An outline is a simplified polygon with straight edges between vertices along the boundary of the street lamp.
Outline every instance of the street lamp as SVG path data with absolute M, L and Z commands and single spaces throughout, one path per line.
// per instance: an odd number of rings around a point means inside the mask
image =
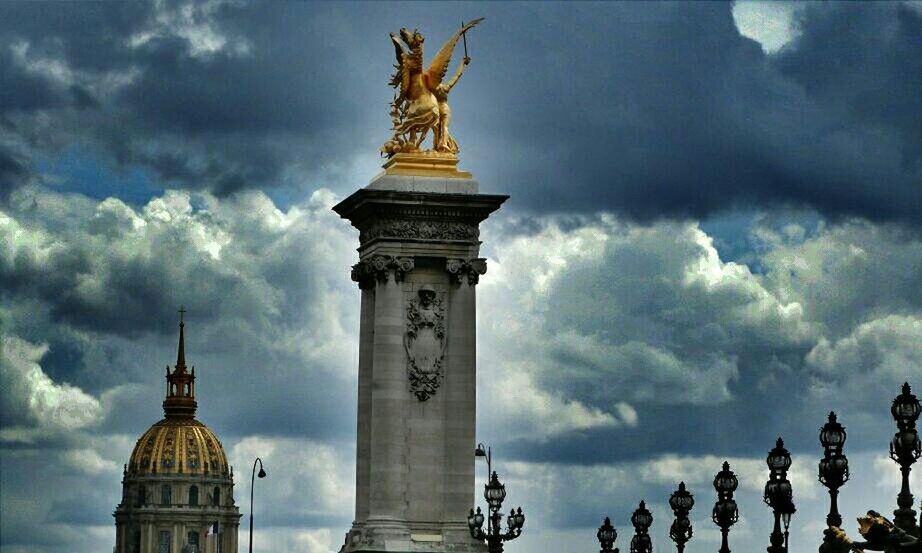
M 260 479 L 265 478 L 267 474 L 263 467 L 262 461 L 258 456 L 254 461 L 251 479 L 251 498 L 250 505 L 249 528 L 249 553 L 252 553 L 253 535 L 253 505 L 254 493 L 255 477 L 257 476 L 256 469 L 257 462 L 259 465 L 259 469 L 258 476 Z
M 768 553 L 786 553 L 790 519 L 796 509 L 793 502 L 792 486 L 787 478 L 787 472 L 792 462 L 789 451 L 784 447 L 783 440 L 779 437 L 774 448 L 769 452 L 766 461 L 770 472 L 768 481 L 765 486 L 764 497 L 765 503 L 773 509 L 774 519 L 774 525 L 770 540 L 771 545 L 768 549 Z M 781 528 L 782 521 L 784 525 L 783 535 Z
M 732 495 L 739 485 L 737 477 L 730 469 L 729 463 L 725 461 L 721 470 L 714 478 L 713 484 L 718 497 L 712 512 L 712 520 L 721 530 L 722 538 L 721 547 L 718 553 L 731 553 L 728 543 L 728 535 L 730 527 L 737 522 L 739 517 L 737 505 Z
M 485 448 L 484 443 L 478 443 L 478 444 L 475 450 L 475 458 L 485 458 L 487 463 L 487 479 L 488 481 L 492 472 L 492 449 L 490 445 Z
M 844 427 L 839 423 L 835 412 L 829 412 L 828 421 L 820 430 L 819 439 L 824 449 L 824 457 L 819 464 L 819 482 L 829 489 L 830 501 L 830 510 L 827 516 L 827 527 L 841 527 L 842 520 L 837 503 L 838 489 L 849 480 L 849 471 L 847 458 L 843 452 L 844 445 L 847 435 Z
M 600 553 L 619 553 L 618 549 L 613 547 L 617 537 L 617 531 L 611 524 L 609 517 L 605 517 L 603 524 L 598 530 L 597 534 L 597 538 L 600 543 L 601 547 Z
M 652 553 L 652 541 L 648 533 L 649 529 L 653 522 L 653 518 L 652 514 L 646 507 L 644 501 L 641 501 L 637 510 L 632 514 L 631 521 L 635 529 L 635 534 L 632 539 L 630 546 L 630 553 Z
M 505 486 L 501 484 L 495 471 L 491 475 L 489 482 L 485 484 L 484 497 L 488 504 L 489 516 L 487 531 L 483 531 L 483 525 L 486 519 L 479 506 L 476 510 L 471 509 L 468 519 L 468 525 L 472 538 L 478 541 L 487 543 L 489 553 L 503 553 L 503 542 L 510 541 L 517 538 L 521 535 L 525 517 L 520 506 L 517 510 L 511 510 L 507 518 L 507 529 L 504 533 L 501 529 L 502 515 L 500 511 L 502 503 L 506 496 Z
M 915 534 L 916 523 L 915 512 L 912 508 L 914 500 L 909 487 L 909 478 L 911 467 L 922 454 L 922 446 L 916 428 L 916 422 L 922 410 L 922 406 L 916 396 L 912 394 L 909 383 L 903 383 L 902 393 L 894 399 L 891 409 L 891 413 L 898 426 L 898 430 L 895 434 L 890 445 L 890 457 L 900 465 L 902 476 L 902 486 L 897 500 L 899 508 L 894 511 L 894 522 L 897 527 L 911 534 Z
M 686 544 L 693 536 L 692 526 L 689 518 L 689 514 L 694 505 L 694 500 L 693 495 L 686 490 L 685 482 L 681 482 L 677 490 L 670 496 L 669 501 L 670 506 L 674 512 L 675 518 L 670 528 L 669 536 L 676 544 L 678 553 L 682 553 Z

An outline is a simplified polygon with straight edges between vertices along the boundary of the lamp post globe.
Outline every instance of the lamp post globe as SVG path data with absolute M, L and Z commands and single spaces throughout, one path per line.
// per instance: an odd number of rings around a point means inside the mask
M 617 531 L 611 524 L 609 517 L 605 517 L 603 523 L 599 528 L 597 532 L 597 538 L 601 545 L 600 553 L 618 553 L 618 549 L 614 548 L 614 544 L 617 538 Z
M 849 480 L 848 460 L 844 453 L 844 447 L 847 437 L 846 429 L 839 423 L 835 412 L 830 412 L 827 423 L 820 429 L 819 440 L 824 449 L 824 457 L 819 463 L 819 482 L 828 488 L 830 497 L 830 508 L 827 518 L 827 527 L 842 527 L 842 518 L 838 511 L 837 497 L 839 488 Z
M 713 483 L 714 488 L 717 493 L 718 499 L 712 511 L 712 520 L 721 530 L 721 547 L 718 553 L 731 553 L 728 543 L 728 535 L 731 526 L 737 522 L 739 517 L 738 508 L 733 495 L 738 486 L 739 482 L 735 474 L 730 469 L 729 462 L 724 462 L 722 469 L 715 477 Z
M 792 486 L 787 478 L 787 473 L 792 463 L 790 452 L 784 446 L 783 439 L 779 437 L 774 448 L 767 454 L 766 463 L 770 472 L 763 499 L 767 505 L 773 509 L 774 525 L 770 540 L 771 545 L 768 549 L 768 553 L 783 553 L 787 551 L 787 541 L 791 516 L 796 510 L 794 506 Z M 784 531 L 782 532 L 782 521 L 784 526 Z
M 669 504 L 674 513 L 675 518 L 670 528 L 669 536 L 676 544 L 678 553 L 682 553 L 687 542 L 692 538 L 693 534 L 692 526 L 689 518 L 689 514 L 694 505 L 694 499 L 692 494 L 686 490 L 685 482 L 681 482 L 676 491 L 672 493 L 669 499 Z
M 484 488 L 484 497 L 487 502 L 489 511 L 488 515 L 484 515 L 479 507 L 470 511 L 468 518 L 468 524 L 471 537 L 480 542 L 486 542 L 488 553 L 503 553 L 503 543 L 517 538 L 521 535 L 525 520 L 525 516 L 521 508 L 512 509 L 506 519 L 507 530 L 503 532 L 501 528 L 502 516 L 500 510 L 506 495 L 505 487 L 499 480 L 497 474 L 494 470 Z M 487 526 L 485 531 L 483 526 L 486 521 Z
M 635 529 L 635 534 L 632 539 L 630 546 L 630 553 L 652 553 L 652 541 L 648 533 L 649 529 L 653 522 L 653 517 L 651 512 L 646 508 L 645 501 L 641 501 L 638 508 L 632 513 L 631 522 Z
M 485 486 L 484 497 L 491 509 L 500 507 L 506 496 L 505 485 L 499 482 L 497 473 L 494 471 L 491 476 L 490 480 Z
M 902 475 L 902 485 L 897 499 L 898 507 L 894 512 L 894 524 L 903 530 L 915 534 L 917 526 L 916 514 L 912 507 L 914 500 L 910 490 L 909 479 L 911 467 L 919 458 L 922 453 L 922 446 L 916 428 L 916 422 L 922 410 L 922 405 L 912 392 L 909 383 L 904 383 L 901 392 L 893 401 L 891 408 L 891 413 L 897 424 L 898 429 L 890 444 L 890 457 L 899 464 Z

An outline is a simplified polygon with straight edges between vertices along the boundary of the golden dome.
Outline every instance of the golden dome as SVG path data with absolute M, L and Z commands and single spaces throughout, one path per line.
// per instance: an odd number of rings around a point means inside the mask
M 195 398 L 195 380 L 194 367 L 188 372 L 185 362 L 184 339 L 184 324 L 181 317 L 179 325 L 179 341 L 176 364 L 173 371 L 166 367 L 166 395 L 163 405 L 165 418 L 155 424 L 137 441 L 126 470 L 128 474 L 136 475 L 153 474 L 228 475 L 229 469 L 225 452 L 219 440 L 209 428 L 194 418 L 197 406 Z M 180 309 L 181 315 L 186 311 Z
M 225 475 L 230 472 L 224 448 L 216 436 L 207 426 L 192 418 L 167 418 L 153 425 L 138 441 L 131 455 L 127 470 L 129 474 L 177 474 L 200 475 Z

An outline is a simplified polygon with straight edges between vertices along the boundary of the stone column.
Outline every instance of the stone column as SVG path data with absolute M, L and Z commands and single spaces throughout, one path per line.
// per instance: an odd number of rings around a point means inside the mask
M 341 552 L 483 552 L 484 547 L 470 539 L 465 518 L 474 501 L 474 461 L 476 410 L 476 285 L 486 270 L 486 261 L 479 257 L 479 224 L 502 205 L 508 196 L 479 194 L 477 182 L 453 168 L 429 169 L 423 161 L 401 165 L 400 154 L 385 165 L 385 172 L 333 208 L 360 231 L 359 260 L 351 274 L 361 290 L 355 520 Z

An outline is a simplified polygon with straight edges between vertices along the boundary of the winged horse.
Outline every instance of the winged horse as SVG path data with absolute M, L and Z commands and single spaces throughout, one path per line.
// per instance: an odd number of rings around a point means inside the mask
M 390 37 L 395 47 L 396 59 L 395 72 L 389 84 L 397 89 L 391 108 L 394 135 L 381 149 L 382 154 L 390 157 L 399 152 L 418 152 L 430 129 L 434 134 L 434 150 L 449 153 L 457 153 L 460 148 L 448 132 L 450 113 L 447 102 L 448 93 L 457 81 L 470 58 L 466 58 L 454 77 L 447 82 L 443 82 L 448 69 L 453 51 L 460 37 L 484 19 L 480 18 L 463 25 L 442 47 L 427 69 L 423 71 L 423 37 L 416 29 L 411 33 L 405 28 L 401 29 L 399 35 L 391 32 Z

